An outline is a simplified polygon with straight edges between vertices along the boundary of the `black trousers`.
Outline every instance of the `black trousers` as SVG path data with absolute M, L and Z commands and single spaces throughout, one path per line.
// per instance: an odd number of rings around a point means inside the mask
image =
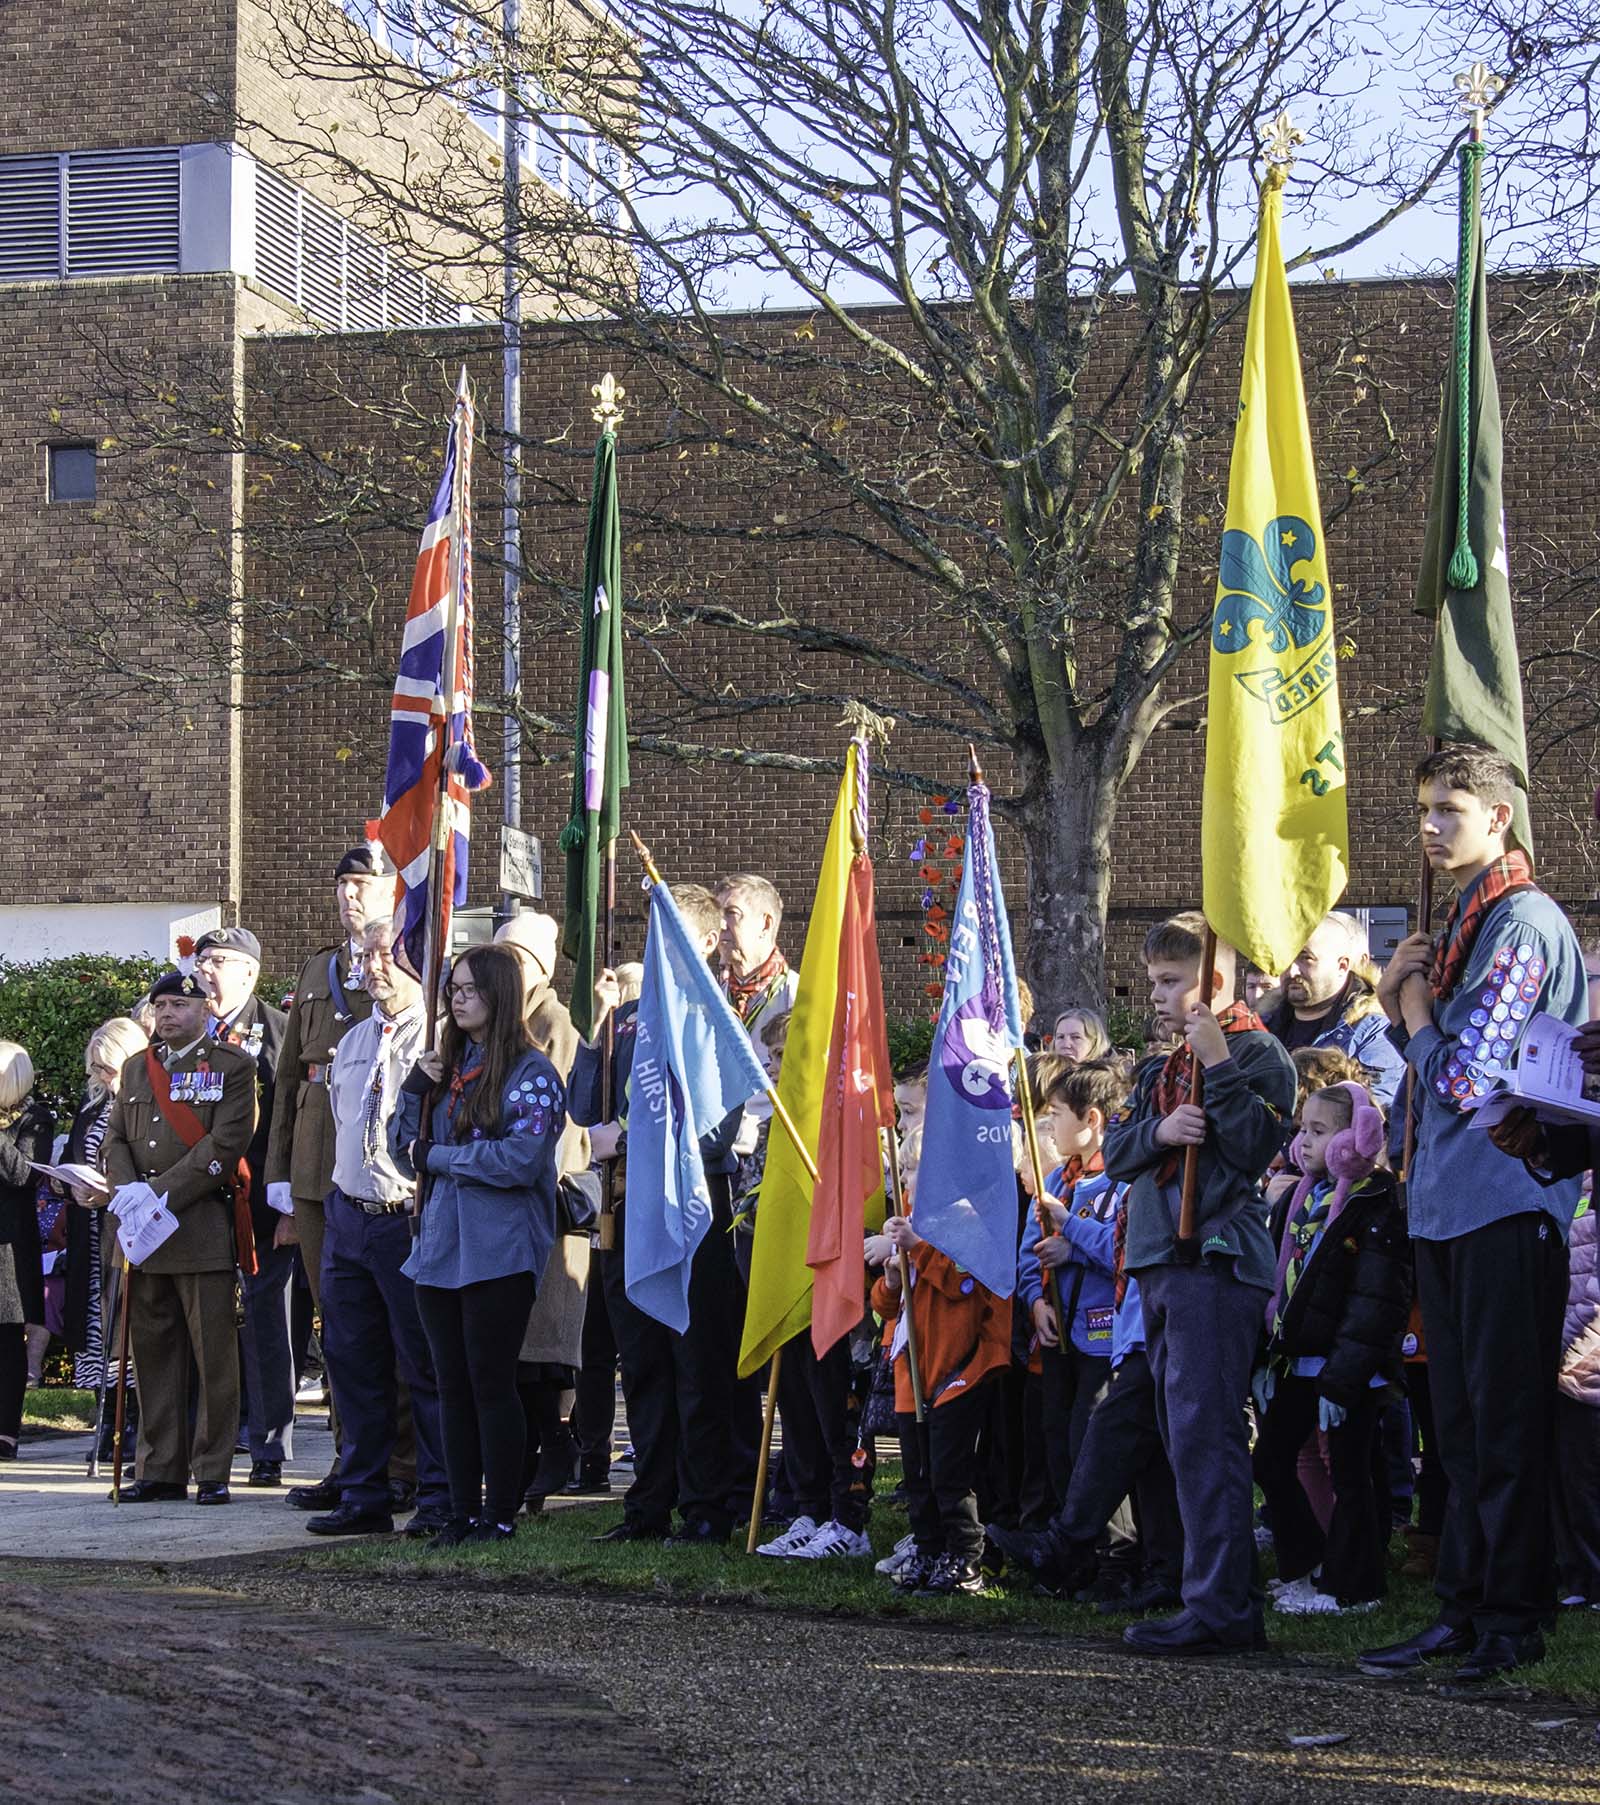
M 988 1381 L 927 1409 L 921 1427 L 911 1415 L 897 1415 L 908 1513 L 918 1554 L 929 1559 L 946 1553 L 960 1561 L 976 1564 L 985 1540 L 976 1491 L 979 1472 L 979 1436 L 989 1412 L 995 1382 Z
M 564 1489 L 575 1475 L 578 1446 L 566 1420 L 573 1403 L 574 1390 L 559 1378 L 540 1376 L 541 1368 L 519 1368 L 517 1388 L 524 1415 L 526 1442 L 521 1481 L 523 1499 L 531 1504 Z
M 1110 1375 L 1103 1395 L 1090 1413 L 1063 1504 L 1051 1526 L 1052 1537 L 1081 1557 L 1086 1567 L 1111 1518 L 1125 1497 L 1133 1498 L 1140 1539 L 1141 1567 L 1147 1577 L 1167 1583 L 1175 1592 L 1181 1587 L 1184 1542 L 1173 1474 L 1160 1433 L 1154 1378 L 1143 1350 L 1129 1352 Z
M 519 1511 L 526 1435 L 525 1420 L 517 1388 L 518 1357 L 536 1293 L 533 1273 L 515 1273 L 454 1289 L 416 1285 L 416 1299 L 432 1358 L 440 1395 L 444 1450 L 453 1515 L 511 1524 Z
M 873 1457 L 870 1437 L 863 1447 L 867 1462 L 859 1468 L 853 1463 L 859 1438 L 861 1399 L 853 1390 L 849 1338 L 842 1338 L 819 1361 L 808 1329 L 784 1345 L 779 1363 L 778 1396 L 782 1422 L 785 1475 L 795 1516 L 809 1516 L 818 1523 L 831 1519 L 857 1531 L 865 1529 L 870 1504 Z
M 617 1345 L 610 1318 L 603 1272 L 612 1255 L 597 1253 L 591 1259 L 588 1277 L 575 1415 L 582 1478 L 589 1483 L 603 1482 L 609 1475 L 616 1404 Z
M 1389 1515 L 1386 1491 L 1380 1499 L 1374 1453 L 1379 1403 L 1375 1393 L 1350 1406 L 1343 1422 L 1327 1434 L 1335 1506 L 1325 1535 L 1298 1478 L 1299 1453 L 1318 1427 L 1318 1391 L 1315 1379 L 1280 1376 L 1259 1432 L 1252 1460 L 1253 1473 L 1268 1506 L 1280 1578 L 1294 1581 L 1321 1567 L 1320 1589 L 1348 1605 L 1381 1598 L 1385 1591 L 1385 1555 Z
M 1560 1595 L 1583 1597 L 1591 1606 L 1600 1606 L 1600 1409 L 1559 1392 L 1556 1399 L 1556 1472 L 1552 1495 L 1553 1528 Z
M 606 1298 L 621 1364 L 629 1427 L 635 1450 L 635 1478 L 624 1499 L 628 1522 L 651 1528 L 667 1528 L 675 1502 L 686 1525 L 703 1524 L 724 1536 L 750 1501 L 755 1472 L 746 1472 L 735 1439 L 736 1372 L 745 1300 L 733 1256 L 727 1175 L 710 1174 L 714 1223 L 694 1255 L 689 1288 L 689 1328 L 680 1336 L 630 1303 L 625 1290 L 625 1210 L 617 1212 L 617 1245 L 601 1258 Z
M 25 1325 L 19 1323 L 0 1325 L 0 1437 L 14 1443 L 19 1438 L 27 1384 Z
M 1442 1535 L 1450 1488 L 1439 1454 L 1427 1361 L 1407 1361 L 1404 1367 L 1404 1377 L 1415 1441 L 1419 1449 L 1416 1483 L 1416 1528 L 1419 1533 L 1436 1537 Z
M 1080 1351 L 1068 1341 L 1057 1348 L 1041 1349 L 1042 1433 L 1051 1486 L 1059 1507 L 1068 1495 L 1072 1472 L 1080 1452 L 1093 1409 L 1104 1395 L 1111 1371 L 1109 1355 L 1093 1355 Z
M 1502 1219 L 1448 1241 L 1413 1243 L 1429 1360 L 1430 1384 L 1439 1451 L 1451 1488 L 1435 1579 L 1443 1621 L 1485 1633 L 1521 1634 L 1537 1626 L 1554 1604 L 1554 1579 L 1550 1526 L 1556 1386 L 1568 1276 L 1567 1247 L 1554 1221 L 1540 1211 Z

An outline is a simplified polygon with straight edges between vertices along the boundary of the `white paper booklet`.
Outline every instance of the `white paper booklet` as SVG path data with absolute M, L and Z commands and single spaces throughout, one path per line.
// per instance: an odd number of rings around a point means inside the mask
M 1578 1029 L 1542 1012 L 1527 1022 L 1515 1065 L 1489 1093 L 1476 1113 L 1480 1127 L 1494 1127 L 1513 1107 L 1531 1108 L 1539 1119 L 1560 1122 L 1600 1122 L 1600 1075 L 1586 1075 L 1577 1051 Z

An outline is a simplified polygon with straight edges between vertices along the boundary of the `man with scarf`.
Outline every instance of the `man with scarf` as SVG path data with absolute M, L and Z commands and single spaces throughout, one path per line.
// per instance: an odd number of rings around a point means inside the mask
M 1209 1007 L 1200 1000 L 1206 923 L 1199 913 L 1184 913 L 1152 929 L 1144 947 L 1154 1012 L 1161 1030 L 1183 1038 L 1171 1054 L 1141 1067 L 1130 1102 L 1108 1123 L 1102 1154 L 1107 1175 L 1129 1185 L 1119 1267 L 1139 1281 L 1160 1432 L 1173 1470 L 1185 1543 L 1181 1612 L 1130 1626 L 1124 1639 L 1146 1654 L 1205 1655 L 1264 1647 L 1260 1600 L 1256 1592 L 1252 1479 L 1243 1405 L 1276 1262 L 1259 1182 L 1279 1149 L 1297 1096 L 1294 1062 L 1251 1010 L 1235 998 L 1235 954 L 1219 942 Z M 1198 1147 L 1197 1248 L 1178 1239 L 1183 1163 L 1188 1146 Z M 1204 1105 L 1191 1101 L 1195 1060 L 1205 1068 Z
M 1578 1178 L 1545 1184 L 1476 1128 L 1471 1114 L 1513 1058 L 1529 1019 L 1542 1012 L 1578 1026 L 1588 1015 L 1582 951 L 1561 909 L 1535 886 L 1530 855 L 1509 843 L 1515 795 L 1515 771 L 1500 754 L 1462 746 L 1431 754 L 1416 767 L 1420 837 L 1432 870 L 1448 874 L 1458 892 L 1440 939 L 1416 933 L 1399 946 L 1378 989 L 1393 1040 L 1408 1061 L 1417 1127 L 1406 1192 L 1440 1453 L 1452 1489 L 1435 1580 L 1440 1618 L 1412 1638 L 1362 1654 L 1363 1665 L 1388 1671 L 1413 1669 L 1432 1659 L 1462 1656 L 1457 1681 L 1479 1682 L 1543 1658 L 1541 1621 L 1554 1605 L 1554 1580 L 1549 1535 L 1550 1456 L 1567 1274 L 1566 1241 L 1579 1196 Z

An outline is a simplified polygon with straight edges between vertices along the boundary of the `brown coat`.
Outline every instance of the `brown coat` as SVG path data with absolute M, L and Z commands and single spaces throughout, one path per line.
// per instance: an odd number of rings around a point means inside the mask
M 519 1357 L 520 1361 L 545 1363 L 575 1368 L 582 1366 L 582 1341 L 590 1251 L 588 1235 L 558 1234 L 539 1286 Z
M 536 986 L 527 996 L 525 1006 L 525 1023 L 535 1046 L 549 1058 L 565 1085 L 569 1079 L 580 1040 L 567 1007 L 560 1002 L 549 983 Z M 558 1171 L 562 1176 L 587 1172 L 591 1163 L 588 1131 L 568 1120 L 558 1147 Z
M 180 1221 L 178 1230 L 150 1256 L 139 1270 L 170 1274 L 230 1271 L 236 1263 L 233 1205 L 226 1183 L 249 1146 L 256 1122 L 256 1066 L 249 1056 L 224 1044 L 203 1040 L 174 1064 L 173 1075 L 205 1069 L 224 1075 L 223 1097 L 218 1103 L 193 1102 L 189 1105 L 208 1131 L 193 1149 L 186 1147 L 174 1126 L 160 1115 L 142 1051 L 126 1063 L 103 1143 L 106 1174 L 113 1188 L 141 1180 L 149 1183 Z
M 337 970 L 349 1010 L 342 1017 L 329 985 L 328 962 L 335 949 L 326 947 L 311 955 L 301 971 L 278 1059 L 275 1098 L 266 1161 L 266 1183 L 289 1182 L 294 1198 L 321 1202 L 332 1188 L 336 1138 L 325 1073 L 345 1032 L 371 1014 L 372 1003 L 363 986 L 351 984 L 349 943 L 337 950 Z

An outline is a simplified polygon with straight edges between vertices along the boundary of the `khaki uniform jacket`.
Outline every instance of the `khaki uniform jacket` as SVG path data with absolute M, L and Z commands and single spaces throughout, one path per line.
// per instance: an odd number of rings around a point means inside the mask
M 274 1103 L 266 1159 L 265 1182 L 289 1182 L 294 1198 L 321 1202 L 333 1187 L 335 1130 L 325 1077 L 339 1042 L 352 1026 L 372 1014 L 372 1001 L 362 986 L 351 983 L 349 942 L 337 951 L 337 972 L 345 994 L 345 1010 L 335 1000 L 328 980 L 328 962 L 335 949 L 323 948 L 309 957 L 300 974 L 278 1058 Z
M 113 1188 L 141 1180 L 149 1183 L 179 1220 L 179 1228 L 139 1269 L 169 1274 L 231 1271 L 236 1263 L 233 1206 L 227 1182 L 248 1148 L 256 1121 L 256 1071 L 253 1059 L 231 1047 L 204 1040 L 175 1063 L 172 1076 L 205 1068 L 225 1078 L 221 1102 L 189 1104 L 208 1132 L 193 1149 L 187 1148 L 173 1125 L 159 1113 L 142 1051 L 127 1062 L 103 1143 L 106 1174 Z

